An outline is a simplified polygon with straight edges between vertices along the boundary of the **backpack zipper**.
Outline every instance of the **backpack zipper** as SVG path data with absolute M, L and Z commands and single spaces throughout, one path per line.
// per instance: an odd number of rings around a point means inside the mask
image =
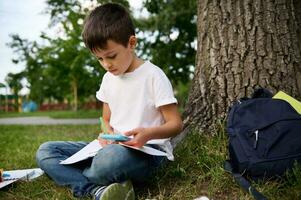
M 257 148 L 258 140 L 258 132 L 260 131 L 256 130 L 254 133 L 255 135 L 255 139 L 253 147 L 255 150 Z

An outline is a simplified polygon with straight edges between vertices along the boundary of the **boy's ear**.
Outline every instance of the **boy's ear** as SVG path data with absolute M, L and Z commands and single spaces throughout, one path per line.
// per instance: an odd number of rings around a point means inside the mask
M 129 46 L 131 49 L 135 49 L 137 43 L 137 39 L 133 34 L 131 37 L 130 35 L 129 42 Z

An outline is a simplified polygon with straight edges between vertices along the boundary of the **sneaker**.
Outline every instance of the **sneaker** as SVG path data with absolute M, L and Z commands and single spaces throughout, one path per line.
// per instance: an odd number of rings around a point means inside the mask
M 100 191 L 97 191 L 95 194 L 95 200 L 135 200 L 135 196 L 133 188 L 131 181 L 127 181 L 123 183 L 114 183 L 106 187 Z

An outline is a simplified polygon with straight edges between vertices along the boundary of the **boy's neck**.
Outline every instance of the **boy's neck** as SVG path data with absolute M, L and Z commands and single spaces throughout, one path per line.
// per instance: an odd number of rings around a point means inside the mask
M 141 66 L 144 62 L 143 60 L 139 58 L 135 55 L 134 56 L 133 60 L 131 64 L 126 72 L 126 73 L 131 72 L 132 72 Z

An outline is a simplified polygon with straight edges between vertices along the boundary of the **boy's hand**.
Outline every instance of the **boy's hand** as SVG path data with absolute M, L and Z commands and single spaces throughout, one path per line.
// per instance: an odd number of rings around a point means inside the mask
M 98 138 L 99 144 L 103 147 L 109 144 L 108 141 L 101 138 Z
M 130 140 L 126 142 L 121 142 L 124 144 L 140 148 L 141 147 L 149 140 L 150 140 L 148 130 L 147 128 L 137 128 L 135 129 L 124 133 L 124 135 L 128 136 L 132 136 L 134 137 Z
M 117 142 L 115 142 L 103 139 L 99 137 L 98 138 L 99 144 L 103 147 L 109 144 L 112 144 Z

